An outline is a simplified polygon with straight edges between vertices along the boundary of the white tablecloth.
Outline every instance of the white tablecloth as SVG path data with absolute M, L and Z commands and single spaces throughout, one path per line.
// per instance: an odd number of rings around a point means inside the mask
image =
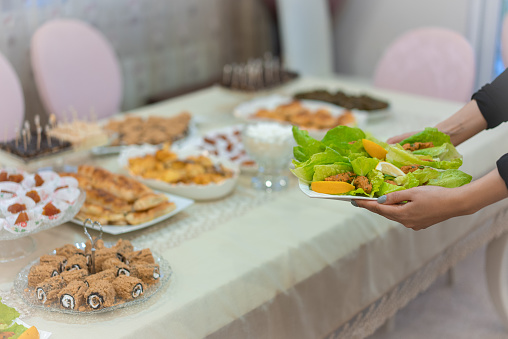
M 88 317 L 69 316 L 32 310 L 22 306 L 14 295 L 6 300 L 21 307 L 25 321 L 53 333 L 54 338 L 200 338 L 208 336 L 214 338 L 319 338 L 331 333 L 474 230 L 492 222 L 493 218 L 507 209 L 508 201 L 499 202 L 473 215 L 451 219 L 425 231 L 415 232 L 389 220 L 339 201 L 313 200 L 302 194 L 294 184 L 286 191 L 267 196 L 248 189 L 248 177 L 243 177 L 242 187 L 233 196 L 213 205 L 202 204 L 204 209 L 223 209 L 219 214 L 210 213 L 210 220 L 202 215 L 192 223 L 186 223 L 185 215 L 173 222 L 144 232 L 139 231 L 127 237 L 144 245 L 156 244 L 157 248 L 173 267 L 174 278 L 170 286 L 160 294 L 139 307 Z M 322 87 L 342 89 L 350 93 L 364 91 L 389 100 L 391 105 L 391 117 L 368 123 L 365 129 L 382 138 L 406 131 L 430 126 L 456 111 L 462 104 L 376 90 L 348 80 L 304 78 L 278 91 L 282 93 L 292 93 L 300 89 Z M 252 95 L 238 94 L 219 88 L 212 88 L 138 110 L 138 114 L 175 114 L 182 110 L 191 111 L 201 123 L 200 129 L 204 131 L 235 122 L 231 115 L 232 108 Z M 464 170 L 476 178 L 494 168 L 496 159 L 506 151 L 506 125 L 484 133 L 458 147 L 464 157 Z M 62 244 L 84 240 L 81 229 L 73 225 L 64 225 L 35 235 L 39 250 L 29 258 L 0 265 L 0 296 L 8 296 L 17 272 L 28 262 Z M 114 161 L 102 159 L 96 162 L 114 169 Z M 194 210 L 197 215 L 201 204 L 197 203 Z

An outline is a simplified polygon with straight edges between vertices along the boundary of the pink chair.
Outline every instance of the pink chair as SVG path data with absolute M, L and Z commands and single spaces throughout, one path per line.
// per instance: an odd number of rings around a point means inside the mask
M 39 28 L 35 33 L 31 42 L 31 61 L 37 87 L 44 106 L 49 114 L 54 113 L 60 120 L 65 116 L 70 117 L 69 111 L 76 109 L 79 116 L 89 116 L 92 107 L 98 119 L 107 117 L 119 112 L 122 95 L 122 79 L 119 64 L 113 49 L 102 33 L 88 24 L 81 21 L 68 19 L 60 19 L 50 21 Z
M 22 88 L 18 77 L 12 66 L 6 58 L 0 53 L 0 127 L 0 141 L 11 140 L 15 137 L 16 128 L 20 129 L 24 118 L 24 112 L 25 108 Z
M 445 28 L 428 27 L 413 30 L 397 38 L 385 51 L 376 67 L 374 78 L 374 85 L 379 87 L 427 96 L 456 101 L 464 102 L 469 100 L 472 94 L 475 75 L 475 62 L 473 49 L 467 40 L 458 33 Z

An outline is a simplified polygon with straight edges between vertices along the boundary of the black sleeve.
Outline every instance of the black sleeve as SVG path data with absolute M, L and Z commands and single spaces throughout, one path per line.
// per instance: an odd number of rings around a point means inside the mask
M 476 101 L 481 112 L 487 122 L 487 129 L 491 129 L 508 120 L 508 68 L 489 84 L 486 84 L 471 97 Z
M 508 153 L 504 155 L 497 161 L 497 167 L 500 175 L 505 182 L 505 183 L 508 189 Z

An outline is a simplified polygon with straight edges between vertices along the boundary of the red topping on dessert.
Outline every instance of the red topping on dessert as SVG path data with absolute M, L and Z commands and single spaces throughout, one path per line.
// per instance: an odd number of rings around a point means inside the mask
M 7 172 L 0 172 L 0 182 L 7 181 L 8 181 L 8 176 Z
M 15 224 L 25 223 L 28 222 L 29 218 L 26 212 L 21 212 L 18 216 L 15 222 Z
M 42 214 L 45 216 L 52 216 L 60 213 L 61 211 L 50 202 L 44 206 Z
M 10 213 L 15 214 L 26 210 L 26 206 L 27 205 L 23 204 L 16 203 L 8 207 L 8 209 L 7 209 Z
M 8 176 L 8 181 L 19 183 L 22 181 L 23 181 L 24 178 L 22 174 L 13 174 Z
M 63 186 L 62 186 L 55 189 L 55 191 L 57 191 L 61 189 L 64 189 L 70 187 L 67 185 Z
M 213 145 L 217 142 L 216 141 L 210 138 L 205 137 L 204 140 L 206 143 Z
M 255 162 L 250 160 L 245 160 L 247 161 L 243 161 L 242 164 L 242 165 L 247 166 L 254 166 L 255 164 Z
M 26 196 L 32 199 L 35 203 L 39 203 L 41 200 L 41 199 L 37 191 L 33 190 L 26 193 Z
M 39 174 L 35 174 L 34 180 L 35 178 L 35 183 L 36 187 L 39 187 L 43 185 L 44 184 L 44 180 L 41 178 Z

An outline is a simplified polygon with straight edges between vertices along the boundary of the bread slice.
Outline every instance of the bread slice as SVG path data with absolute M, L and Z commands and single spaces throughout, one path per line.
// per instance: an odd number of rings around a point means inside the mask
M 149 193 L 136 200 L 133 205 L 133 210 L 137 212 L 142 211 L 144 211 L 155 207 L 159 205 L 164 202 L 168 201 L 167 195 L 161 194 Z
M 131 212 L 126 215 L 126 219 L 130 224 L 134 225 L 144 223 L 150 221 L 163 215 L 167 214 L 176 209 L 176 205 L 172 202 L 164 202 L 153 208 L 146 211 L 138 212 Z

